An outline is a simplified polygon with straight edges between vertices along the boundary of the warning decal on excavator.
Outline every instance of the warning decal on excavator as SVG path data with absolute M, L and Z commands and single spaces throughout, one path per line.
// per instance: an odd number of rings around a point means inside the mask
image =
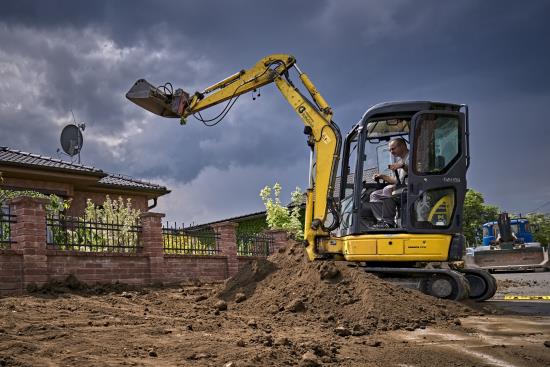
M 527 296 L 512 295 L 505 295 L 504 298 L 504 300 L 550 300 L 550 295 Z

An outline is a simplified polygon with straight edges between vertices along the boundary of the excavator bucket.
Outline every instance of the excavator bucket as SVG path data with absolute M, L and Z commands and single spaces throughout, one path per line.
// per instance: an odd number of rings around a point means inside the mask
M 491 271 L 520 271 L 541 269 L 546 270 L 550 270 L 550 266 L 548 262 L 548 252 L 541 246 L 505 249 L 477 249 L 473 253 L 466 256 L 466 262 L 468 266 L 482 268 Z
M 181 116 L 189 101 L 189 95 L 181 89 L 176 90 L 174 94 L 166 88 L 155 87 L 144 79 L 138 79 L 127 93 L 126 96 L 129 100 L 148 111 L 163 117 L 177 118 Z

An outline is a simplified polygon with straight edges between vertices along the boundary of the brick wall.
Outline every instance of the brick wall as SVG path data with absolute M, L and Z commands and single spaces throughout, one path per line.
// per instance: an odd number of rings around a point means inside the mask
M 149 265 L 147 256 L 105 253 L 98 253 L 92 254 L 73 251 L 63 251 L 47 250 L 47 258 L 48 280 L 52 279 L 63 280 L 70 274 L 75 275 L 79 280 L 88 284 L 118 282 L 130 284 L 146 284 L 150 283 Z
M 242 265 L 251 260 L 249 257 L 237 256 L 236 235 L 236 224 L 228 222 L 220 223 L 216 228 L 219 234 L 218 246 L 220 250 L 219 255 L 209 256 L 164 254 L 162 240 L 162 214 L 148 212 L 141 215 L 142 230 L 140 234 L 141 249 L 134 254 L 97 252 L 91 253 L 46 249 L 45 200 L 25 197 L 20 197 L 11 201 L 12 213 L 16 215 L 16 223 L 12 225 L 12 240 L 17 241 L 8 249 L 0 250 L 0 295 L 23 293 L 29 285 L 42 285 L 51 280 L 63 280 L 69 275 L 74 275 L 81 281 L 89 284 L 118 282 L 139 285 L 158 283 L 175 283 L 190 279 L 200 279 L 210 281 L 221 281 L 235 274 Z M 286 233 L 279 231 L 273 233 L 275 248 L 286 245 Z
M 22 275 L 23 271 L 23 256 L 18 251 L 12 250 L 0 250 L 0 295 L 18 294 L 22 288 L 23 289 L 22 281 L 23 279 Z

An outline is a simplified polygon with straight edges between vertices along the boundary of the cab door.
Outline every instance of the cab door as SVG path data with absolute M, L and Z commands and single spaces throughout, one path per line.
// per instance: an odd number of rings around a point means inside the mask
M 466 189 L 466 177 L 468 152 L 465 115 L 460 112 L 438 111 L 420 111 L 413 116 L 411 123 L 411 153 L 409 157 L 408 180 L 407 219 L 409 232 L 450 233 L 462 232 L 463 205 Z

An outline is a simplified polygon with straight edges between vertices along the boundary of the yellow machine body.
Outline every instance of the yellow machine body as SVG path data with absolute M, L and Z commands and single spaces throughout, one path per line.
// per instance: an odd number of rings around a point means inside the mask
M 317 254 L 323 254 L 342 255 L 343 260 L 358 262 L 426 262 L 447 261 L 452 235 L 436 234 L 377 234 L 375 235 L 369 235 L 347 236 L 339 238 L 327 238 L 319 241 L 317 245 Z

